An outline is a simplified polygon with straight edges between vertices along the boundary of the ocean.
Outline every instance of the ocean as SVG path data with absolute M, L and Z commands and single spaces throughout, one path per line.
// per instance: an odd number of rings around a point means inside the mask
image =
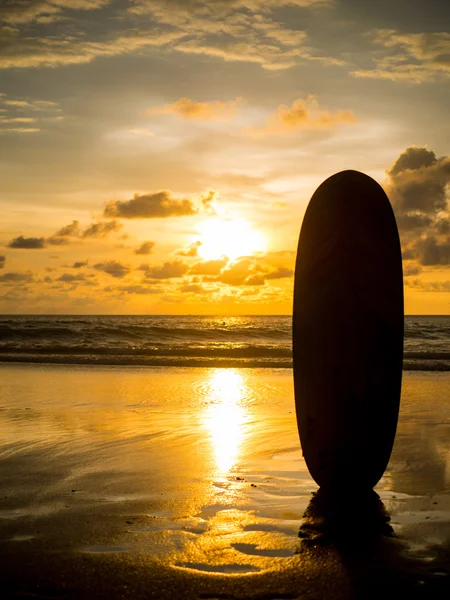
M 69 364 L 205 367 L 241 367 L 292 368 L 291 331 L 291 316 L 238 316 L 234 317 L 212 316 L 0 316 L 0 361 Z M 450 371 L 450 316 L 407 316 L 405 320 L 404 359 L 404 370 Z

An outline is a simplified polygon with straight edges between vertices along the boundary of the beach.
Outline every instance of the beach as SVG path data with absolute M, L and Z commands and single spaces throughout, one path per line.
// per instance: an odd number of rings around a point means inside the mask
M 350 544 L 315 543 L 298 537 L 309 502 L 317 488 L 303 461 L 296 428 L 291 369 L 211 368 L 25 364 L 0 365 L 0 479 L 0 558 L 5 598 L 250 598 L 254 599 L 379 597 L 387 589 L 413 597 L 447 597 L 450 587 L 450 372 L 404 372 L 400 419 L 393 453 L 385 475 L 375 488 L 391 518 L 392 537 L 382 536 L 368 543 L 364 535 L 365 524 L 353 489 L 342 489 L 342 496 L 356 516 L 348 525 Z

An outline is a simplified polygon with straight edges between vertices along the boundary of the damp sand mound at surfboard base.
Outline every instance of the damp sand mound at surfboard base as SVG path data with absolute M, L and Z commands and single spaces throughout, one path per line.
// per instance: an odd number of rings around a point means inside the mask
M 0 361 L 45 363 L 162 366 L 174 366 L 292 368 L 292 321 L 290 316 L 213 317 L 144 316 L 0 316 Z M 450 317 L 407 317 L 405 321 L 405 347 L 404 370 L 450 371 L 450 355 L 448 343 L 450 335 Z
M 12 595 L 72 598 L 147 598 L 152 593 L 158 597 L 221 598 L 346 598 L 355 584 L 374 594 L 390 588 L 405 595 L 442 593 L 449 581 L 448 563 L 443 558 L 450 548 L 450 375 L 446 373 L 405 373 L 399 430 L 391 462 L 377 490 L 389 513 L 397 539 L 385 539 L 377 551 L 364 549 L 364 520 L 347 523 L 349 532 L 359 532 L 352 552 L 332 545 L 310 545 L 297 536 L 312 494 L 317 488 L 307 472 L 299 447 L 294 410 L 292 375 L 285 369 L 161 369 L 47 365 L 4 365 L 0 367 L 0 488 L 0 554 L 3 589 Z M 355 489 L 341 490 L 349 505 L 359 502 Z

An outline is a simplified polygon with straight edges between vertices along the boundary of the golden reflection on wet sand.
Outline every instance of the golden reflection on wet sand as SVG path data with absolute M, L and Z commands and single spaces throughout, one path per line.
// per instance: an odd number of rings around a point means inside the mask
M 214 450 L 217 468 L 220 474 L 225 474 L 233 467 L 238 459 L 244 435 L 243 427 L 247 417 L 244 402 L 247 392 L 246 382 L 242 374 L 234 369 L 216 369 L 212 373 L 207 383 L 208 395 L 208 404 L 205 411 L 204 423 L 210 435 Z

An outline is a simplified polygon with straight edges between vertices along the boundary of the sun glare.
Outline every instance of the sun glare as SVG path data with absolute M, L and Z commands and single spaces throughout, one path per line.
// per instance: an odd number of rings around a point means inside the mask
M 233 369 L 217 369 L 212 375 L 208 385 L 210 402 L 205 415 L 205 424 L 210 433 L 214 448 L 217 467 L 220 473 L 227 473 L 236 462 L 243 437 L 243 428 L 246 418 L 246 413 L 242 404 L 246 394 L 246 386 L 242 375 Z
M 231 219 L 211 218 L 201 223 L 199 227 L 201 244 L 198 250 L 199 256 L 205 260 L 214 260 L 225 256 L 232 260 L 241 256 L 250 255 L 256 252 L 265 251 L 267 247 L 266 239 L 262 234 L 254 230 L 248 222 L 240 219 Z

